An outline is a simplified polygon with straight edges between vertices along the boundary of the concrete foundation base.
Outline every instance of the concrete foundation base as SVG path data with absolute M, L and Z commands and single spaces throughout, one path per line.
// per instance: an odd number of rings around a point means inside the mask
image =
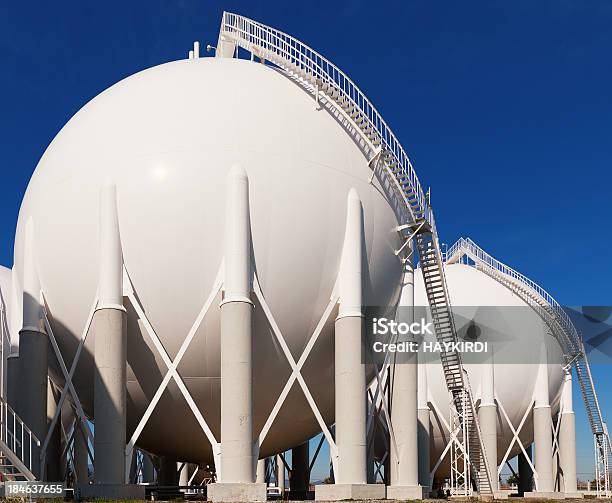
M 214 502 L 265 502 L 267 498 L 267 491 L 265 483 L 224 483 L 212 483 L 207 486 L 207 499 Z
M 564 492 L 563 495 L 564 495 L 566 499 L 584 499 L 584 493 L 582 492 Z
M 145 485 L 127 484 L 84 484 L 79 485 L 75 488 L 74 495 L 76 500 L 92 500 L 96 499 L 103 500 L 145 500 Z
M 505 500 L 509 498 L 509 496 L 508 492 L 504 491 L 494 491 L 493 495 L 493 499 L 498 500 Z
M 382 484 L 320 484 L 315 486 L 315 500 L 320 501 L 362 500 L 376 500 L 385 499 L 386 493 L 386 487 Z
M 400 500 L 420 500 L 428 497 L 428 488 L 419 485 L 415 486 L 408 486 L 392 485 L 387 487 L 386 491 L 387 499 Z
M 566 497 L 564 493 L 558 492 L 536 492 L 524 492 L 524 498 L 547 499 L 565 499 Z

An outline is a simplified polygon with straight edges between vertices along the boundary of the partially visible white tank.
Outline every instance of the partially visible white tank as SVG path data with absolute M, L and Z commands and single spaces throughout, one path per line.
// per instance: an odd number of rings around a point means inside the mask
M 12 270 L 6 267 L 0 265 L 0 290 L 1 294 L 0 309 L 3 307 L 6 311 L 7 315 L 7 329 L 8 327 L 8 317 L 11 310 L 12 284 Z M 10 339 L 7 333 L 7 340 L 11 340 Z
M 494 364 L 495 393 L 516 429 L 532 401 L 542 344 L 548 349 L 549 398 L 554 413 L 558 410 L 563 374 L 563 353 L 557 342 L 551 338 L 541 318 L 520 298 L 503 285 L 481 271 L 464 264 L 453 264 L 445 267 L 447 285 L 452 305 L 461 315 L 455 317 L 458 333 L 470 326 L 470 331 L 477 331 L 480 340 L 503 340 L 505 344 L 495 349 L 499 363 Z M 431 459 L 432 467 L 437 461 L 448 441 L 448 433 L 443 424 L 449 421 L 449 395 L 439 360 L 426 364 L 430 400 L 435 403 L 436 409 L 432 413 L 432 442 Z M 498 415 L 498 463 L 500 463 L 513 437 L 511 430 L 500 411 Z M 465 364 L 476 400 L 480 398 L 482 364 Z M 415 306 L 428 306 L 421 268 L 417 269 L 415 276 Z M 527 446 L 533 439 L 532 423 L 528 420 L 519 436 Z M 449 466 L 445 462 L 435 476 L 444 476 Z M 517 350 L 520 346 L 527 349 L 521 352 L 521 362 L 517 362 Z M 515 444 L 511 456 L 519 453 L 519 447 Z M 435 340 L 435 336 L 428 336 L 426 340 Z M 513 306 L 520 309 L 507 309 Z
M 18 278 L 22 279 L 25 224 L 32 217 L 38 272 L 58 340 L 69 366 L 96 293 L 98 281 L 98 212 L 100 187 L 110 179 L 116 183 L 120 231 L 126 267 L 143 308 L 171 358 L 175 355 L 211 291 L 222 262 L 226 176 L 232 165 L 239 162 L 249 175 L 251 220 L 254 261 L 263 293 L 295 359 L 299 358 L 331 298 L 340 260 L 349 190 L 354 186 L 363 202 L 366 269 L 364 276 L 365 305 L 392 305 L 397 301 L 402 267 L 393 251 L 399 247 L 396 216 L 378 182 L 369 183 L 371 172 L 364 150 L 335 116 L 319 108 L 313 98 L 288 77 L 269 66 L 238 59 L 204 58 L 167 63 L 141 72 L 113 85 L 82 108 L 64 127 L 45 152 L 32 177 L 21 207 L 15 243 L 15 261 Z M 176 384 L 172 381 L 137 443 L 144 449 L 188 462 L 211 463 L 211 448 Z M 219 440 L 219 301 L 217 297 L 178 369 L 196 403 Z M 128 435 L 134 430 L 167 370 L 133 309 L 128 309 Z M 292 371 L 259 306 L 254 313 L 254 433 L 260 431 Z M 302 443 L 320 430 L 299 386 L 295 383 L 262 448 L 261 455 L 269 455 Z M 324 419 L 332 423 L 334 412 L 333 314 L 302 371 Z M 76 387 L 87 411 L 92 415 L 93 365 L 93 337 L 89 337 L 75 376 Z

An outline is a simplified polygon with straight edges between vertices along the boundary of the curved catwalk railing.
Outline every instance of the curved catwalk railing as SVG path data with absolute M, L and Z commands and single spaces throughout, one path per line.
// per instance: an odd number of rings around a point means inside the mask
M 612 489 L 612 446 L 606 424 L 602 415 L 582 337 L 567 313 L 547 291 L 525 276 L 491 256 L 470 239 L 461 238 L 445 252 L 445 260 L 447 264 L 459 263 L 464 258 L 472 259 L 473 265 L 509 288 L 536 310 L 563 348 L 567 366 L 574 366 L 595 442 L 597 492 L 603 496 L 609 496 Z
M 457 338 L 436 227 L 428 196 L 424 192 L 411 162 L 402 146 L 374 106 L 349 77 L 336 66 L 317 52 L 293 37 L 275 29 L 239 15 L 224 12 L 216 51 L 218 57 L 234 57 L 239 47 L 251 53 L 251 59 L 257 57 L 263 62 L 270 62 L 296 81 L 319 102 L 327 103 L 358 132 L 362 144 L 367 148 L 370 165 L 375 173 L 380 165 L 391 175 L 393 193 L 401 208 L 402 224 L 397 230 L 406 243 L 414 238 L 424 272 L 425 285 L 437 339 L 442 342 L 456 342 Z M 492 478 L 483 445 L 472 392 L 458 351 L 450 351 L 441 353 L 441 362 L 446 381 L 458 418 L 458 430 L 456 434 L 462 453 L 467 455 L 476 489 L 482 495 L 492 495 Z M 463 486 L 454 494 L 471 495 L 471 486 L 463 480 Z M 404 244 L 396 254 L 409 247 Z

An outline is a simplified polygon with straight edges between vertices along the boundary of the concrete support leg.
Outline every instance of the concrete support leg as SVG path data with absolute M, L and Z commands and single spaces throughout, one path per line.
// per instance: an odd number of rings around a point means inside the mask
M 262 459 L 259 459 L 257 465 L 256 482 L 259 483 L 266 483 L 266 472 L 267 462 L 266 458 Z
M 526 492 L 531 492 L 533 487 L 533 472 L 526 457 L 521 453 L 518 456 L 518 473 L 519 477 L 518 486 L 518 490 L 519 496 L 523 496 Z M 530 461 L 532 458 L 532 446 L 530 445 L 525 448 L 525 449 Z
M 425 362 L 418 362 L 418 387 L 417 391 L 418 421 L 418 433 L 419 485 L 423 486 L 426 493 L 431 490 L 430 473 L 430 454 L 431 428 L 430 411 L 428 401 L 427 366 Z
M 495 493 L 499 488 L 497 470 L 497 406 L 495 402 L 494 382 L 494 364 L 492 358 L 482 364 L 481 383 L 481 402 L 478 411 L 478 417 L 480 425 L 483 445 L 489 473 L 492 491 Z
M 276 484 L 279 489 L 281 494 L 281 498 L 284 498 L 285 486 L 285 468 L 284 464 L 280 455 L 276 455 Z
M 574 497 L 577 495 L 576 453 L 576 436 L 575 415 L 573 410 L 572 389 L 572 376 L 571 369 L 566 369 L 565 371 L 563 388 L 562 393 L 562 407 L 560 419 L 561 420 L 558 437 L 559 443 L 559 461 L 561 470 L 561 480 L 562 484 L 561 489 L 565 494 Z
M 189 464 L 187 463 L 177 462 L 178 480 L 178 485 L 182 487 L 188 486 L 189 478 Z
M 21 385 L 19 377 L 20 366 L 18 354 L 11 354 L 7 359 L 7 400 L 10 407 L 21 417 L 21 413 L 19 407 L 18 400 L 20 393 L 20 389 Z M 7 425 L 7 428 L 10 435 L 17 434 L 13 430 L 13 425 L 10 420 Z M 17 438 L 21 438 L 19 434 Z
M 143 453 L 143 483 L 155 483 L 155 470 L 153 461 L 148 453 Z
M 81 424 L 78 417 L 75 426 L 76 430 L 74 436 L 74 467 L 76 480 L 79 485 L 83 485 L 88 484 L 89 476 L 88 463 L 89 465 L 87 443 L 86 426 Z
M 62 473 L 65 460 L 61 458 L 61 424 L 57 423 L 47 447 L 46 462 L 46 480 L 56 482 L 63 481 Z M 49 426 L 57 410 L 57 398 L 59 398 L 59 393 L 54 388 L 49 380 L 47 388 L 47 426 Z
M 540 363 L 535 386 L 535 402 L 533 414 L 535 456 L 535 469 L 538 475 L 537 484 L 537 495 L 542 496 L 542 493 L 547 493 L 546 496 L 554 492 L 552 448 L 552 422 L 551 409 L 549 400 L 548 371 L 546 347 L 542 345 L 540 353 Z M 533 496 L 526 493 L 526 497 Z
M 19 402 L 19 413 L 24 422 L 42 442 L 47 434 L 47 397 L 48 375 L 48 337 L 45 330 L 43 309 L 41 303 L 41 291 L 34 253 L 34 223 L 30 218 L 26 224 L 26 231 L 23 262 L 23 324 L 19 336 L 19 385 L 18 392 L 21 398 Z M 40 449 L 33 444 L 31 461 L 26 454 L 27 462 L 31 464 L 33 473 L 38 477 L 42 474 L 39 461 Z
M 7 399 L 8 403 L 19 416 L 18 398 L 20 393 L 19 364 L 19 354 L 12 354 L 7 357 Z
M 338 279 L 339 291 L 339 312 L 335 324 L 335 408 L 336 442 L 338 450 L 337 474 L 335 472 L 335 484 L 318 484 L 315 489 L 315 499 L 320 500 L 361 499 L 374 499 L 383 498 L 385 494 L 385 486 L 378 484 L 367 484 L 366 405 L 366 386 L 365 369 L 362 360 L 362 339 L 364 327 L 362 314 L 363 212 L 361 202 L 355 190 L 352 188 L 348 196 L 346 226 Z
M 158 482 L 160 486 L 174 486 L 178 485 L 179 479 L 177 468 L 177 463 L 175 459 L 168 456 L 160 456 L 160 467 L 158 477 Z
M 289 500 L 303 500 L 308 498 L 308 493 L 310 480 L 309 473 L 309 442 L 306 442 L 292 449 L 292 459 Z
M 94 479 L 96 484 L 116 485 L 125 483 L 126 407 L 127 332 L 126 325 L 126 313 L 123 304 L 123 263 L 116 198 L 116 188 L 112 185 L 107 185 L 100 192 L 100 255 L 99 278 L 99 304 L 92 321 L 92 327 L 94 338 L 95 367 L 94 380 L 94 406 L 95 424 L 94 447 L 95 464 Z
M 392 390 L 391 419 L 397 450 L 391 447 L 390 451 L 391 461 L 390 485 L 387 489 L 387 498 L 404 500 L 424 498 L 423 487 L 419 485 L 418 436 L 418 362 L 416 354 L 409 354 L 398 363 L 393 366 L 392 373 Z M 412 323 L 414 319 L 414 291 L 413 246 L 411 242 L 408 247 L 409 256 L 406 260 L 401 294 L 398 311 L 398 322 Z M 413 336 L 402 336 L 398 341 L 416 342 Z
M 249 186 L 246 171 L 235 165 L 230 171 L 227 181 L 225 236 L 224 296 L 221 306 L 221 464 L 219 483 L 208 485 L 208 496 L 213 501 L 266 501 L 266 485 L 255 481 L 254 469 L 256 457 L 253 448 L 253 424 L 252 355 L 252 303 L 250 299 L 251 285 L 251 248 L 249 210 Z

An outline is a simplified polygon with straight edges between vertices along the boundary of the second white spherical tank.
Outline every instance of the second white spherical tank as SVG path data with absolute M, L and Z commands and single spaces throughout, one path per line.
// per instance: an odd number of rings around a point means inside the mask
M 363 150 L 328 111 L 318 109 L 313 97 L 280 72 L 251 61 L 210 58 L 175 62 L 148 69 L 119 82 L 84 106 L 64 127 L 45 152 L 31 180 L 20 211 L 15 248 L 15 262 L 19 282 L 23 281 L 25 223 L 32 218 L 37 269 L 58 341 L 69 367 L 97 290 L 98 264 L 99 189 L 109 181 L 116 183 L 121 240 L 126 268 L 142 307 L 170 357 L 174 357 L 212 289 L 223 259 L 225 179 L 231 165 L 240 164 L 249 176 L 253 260 L 265 299 L 297 361 L 330 300 L 337 275 L 345 225 L 348 190 L 355 187 L 363 203 L 365 244 L 364 304 L 393 305 L 397 300 L 402 267 L 393 250 L 398 248 L 395 215 L 378 183 L 368 184 L 371 173 Z M 175 383 L 171 382 L 137 443 L 148 451 L 186 461 L 203 462 L 212 460 L 210 446 Z M 219 440 L 219 294 L 178 369 L 202 414 Z M 128 432 L 130 436 L 167 370 L 133 309 L 128 306 Z M 254 432 L 258 434 L 291 372 L 258 302 L 254 304 Z M 320 430 L 299 386 L 295 383 L 260 452 L 265 456 L 299 444 Z M 333 422 L 333 314 L 302 371 L 325 420 Z M 93 337 L 89 337 L 75 376 L 76 388 L 89 414 L 93 414 Z
M 549 398 L 554 413 L 558 409 L 563 373 L 563 359 L 561 347 L 550 335 L 541 318 L 516 294 L 483 272 L 464 264 L 446 265 L 446 280 L 453 309 L 459 314 L 455 316 L 457 332 L 465 334 L 468 326 L 477 327 L 479 341 L 493 341 L 494 377 L 495 394 L 516 429 L 532 403 L 542 346 L 547 353 L 549 388 Z M 432 429 L 431 460 L 433 468 L 448 442 L 448 433 L 443 421 L 449 421 L 449 396 L 439 360 L 426 364 Z M 500 409 L 497 422 L 498 440 L 498 464 L 512 441 L 513 435 Z M 481 382 L 484 366 L 480 363 L 465 363 L 476 401 L 481 398 Z M 421 269 L 417 269 L 415 276 L 415 306 L 428 306 Z M 530 420 L 526 422 L 519 436 L 526 446 L 533 441 L 533 432 Z M 442 476 L 448 472 L 448 457 L 436 475 Z M 508 459 L 519 453 L 519 447 L 515 444 Z M 434 337 L 427 336 L 427 340 L 435 340 Z

